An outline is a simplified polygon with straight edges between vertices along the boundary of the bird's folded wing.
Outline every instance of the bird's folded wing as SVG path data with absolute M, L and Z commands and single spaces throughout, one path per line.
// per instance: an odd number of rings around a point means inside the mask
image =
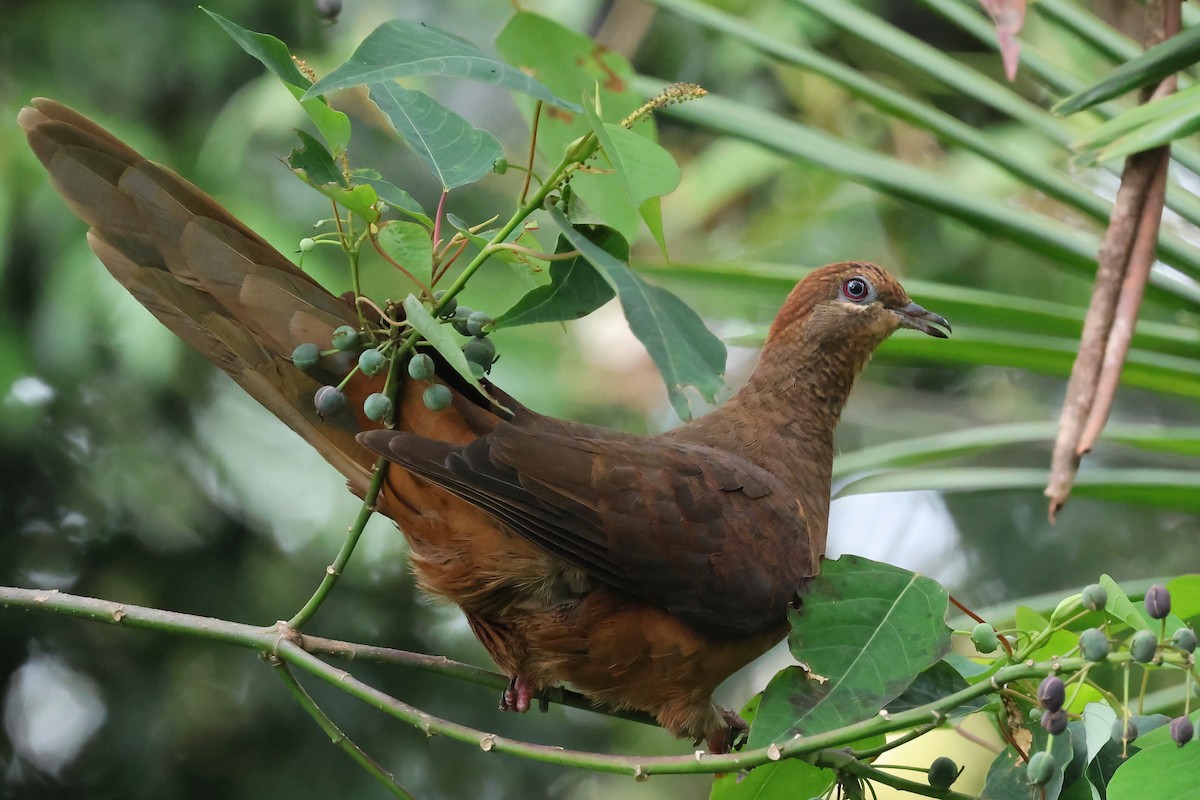
M 392 431 L 371 432 L 361 439 L 374 450 L 486 510 L 513 531 L 606 584 L 659 605 L 707 634 L 739 638 L 768 630 L 784 623 L 787 606 L 810 573 L 808 538 L 801 510 L 772 475 L 735 455 L 713 448 L 630 436 L 612 431 L 522 413 L 515 424 L 502 424 L 490 435 L 460 448 Z

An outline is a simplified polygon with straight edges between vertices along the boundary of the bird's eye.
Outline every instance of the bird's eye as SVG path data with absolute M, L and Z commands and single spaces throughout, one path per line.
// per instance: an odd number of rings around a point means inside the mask
M 867 299 L 871 292 L 871 286 L 868 281 L 860 277 L 855 277 L 847 280 L 842 284 L 842 294 L 848 299 L 854 301 L 861 301 Z

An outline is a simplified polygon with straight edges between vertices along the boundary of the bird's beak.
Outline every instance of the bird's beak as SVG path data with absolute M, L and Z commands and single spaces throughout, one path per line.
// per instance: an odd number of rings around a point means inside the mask
M 910 302 L 901 308 L 890 309 L 900 318 L 901 326 L 917 330 L 938 338 L 948 338 L 947 333 L 933 326 L 929 323 L 935 323 L 951 331 L 951 325 L 941 316 L 928 310 L 914 302 Z

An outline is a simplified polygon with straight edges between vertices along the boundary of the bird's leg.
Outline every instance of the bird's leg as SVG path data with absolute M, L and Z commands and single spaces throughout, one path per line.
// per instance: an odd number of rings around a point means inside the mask
M 502 695 L 499 707 L 502 711 L 514 711 L 520 713 L 526 712 L 530 709 L 531 701 L 536 691 L 534 684 L 519 674 L 510 678 L 509 685 Z
M 715 754 L 727 753 L 742 746 L 749 727 L 743 718 L 731 709 L 723 708 L 718 709 L 726 725 L 709 736 L 706 743 L 710 753 Z

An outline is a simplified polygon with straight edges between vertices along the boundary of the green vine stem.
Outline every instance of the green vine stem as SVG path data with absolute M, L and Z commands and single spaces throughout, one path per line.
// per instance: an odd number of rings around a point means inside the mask
M 408 792 L 399 784 L 391 773 L 387 771 L 349 738 L 325 713 L 299 683 L 285 662 L 276 659 L 273 664 L 277 669 L 278 673 L 297 701 L 314 719 L 330 738 L 331 742 L 344 751 L 395 796 L 409 800 L 415 800 L 414 796 Z
M 1089 664 L 1082 657 L 1006 666 L 988 679 L 925 705 L 894 714 L 881 715 L 831 731 L 737 753 L 718 755 L 704 754 L 670 757 L 615 756 L 569 750 L 511 739 L 431 716 L 358 680 L 305 650 L 301 634 L 282 625 L 263 628 L 221 620 L 47 591 L 0 587 L 0 608 L 14 607 L 46 613 L 56 613 L 96 621 L 205 638 L 266 652 L 431 735 L 441 735 L 481 747 L 485 751 L 510 754 L 542 762 L 644 778 L 656 774 L 704 774 L 736 772 L 787 758 L 799 758 L 821 766 L 827 766 L 872 780 L 901 782 L 905 790 L 928 795 L 930 787 L 891 776 L 882 779 L 843 748 L 865 737 L 945 722 L 947 712 L 969 701 L 988 694 L 1013 681 L 1081 669 Z M 1113 653 L 1107 658 L 1111 664 L 1129 663 L 1129 653 Z M 1185 654 L 1170 654 L 1166 660 L 1183 665 Z M 935 796 L 962 797 L 950 793 Z
M 327 566 L 325 575 L 314 593 L 300 610 L 286 623 L 289 628 L 299 630 L 308 622 L 324 602 L 342 574 L 372 513 L 387 472 L 387 461 L 382 458 L 376 460 L 372 479 L 355 520 L 348 530 L 347 534 L 333 563 Z

